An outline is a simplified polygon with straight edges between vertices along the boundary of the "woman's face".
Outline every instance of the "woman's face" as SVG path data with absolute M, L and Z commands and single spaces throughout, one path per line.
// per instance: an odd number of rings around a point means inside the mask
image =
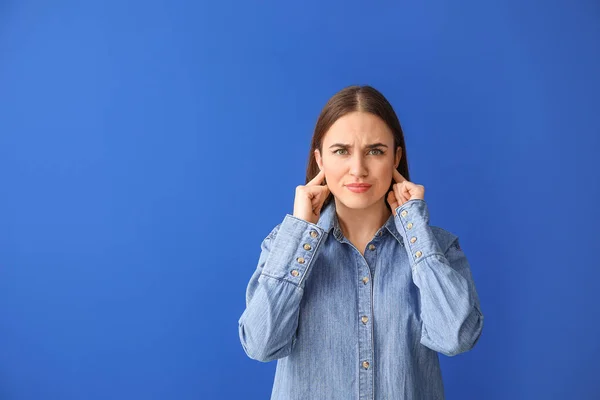
M 394 141 L 392 132 L 382 119 L 372 114 L 364 112 L 353 112 L 338 119 L 324 135 L 321 155 L 316 148 L 315 157 L 319 168 L 325 171 L 325 177 L 328 187 L 337 200 L 348 208 L 361 209 L 367 208 L 382 200 L 386 195 L 393 178 L 393 169 L 399 165 L 402 152 L 400 147 L 394 152 Z M 347 186 L 354 183 L 365 183 L 371 185 L 369 189 L 362 192 L 353 191 Z

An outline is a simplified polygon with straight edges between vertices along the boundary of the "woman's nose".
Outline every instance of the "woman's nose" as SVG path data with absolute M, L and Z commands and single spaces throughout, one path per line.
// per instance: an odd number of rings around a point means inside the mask
M 366 175 L 366 163 L 362 156 L 358 155 L 360 156 L 354 156 L 351 161 L 350 174 L 356 176 L 362 176 Z

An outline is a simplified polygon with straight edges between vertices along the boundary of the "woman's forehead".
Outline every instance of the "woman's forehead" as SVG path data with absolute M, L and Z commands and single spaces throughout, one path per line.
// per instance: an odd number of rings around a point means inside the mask
M 326 134 L 322 143 L 327 146 L 337 143 L 351 146 L 356 145 L 366 145 L 378 143 L 388 144 L 393 142 L 393 136 L 388 129 L 376 127 L 367 128 L 349 127 L 339 126 L 334 129 L 330 129 Z
M 363 112 L 353 112 L 340 118 L 333 124 L 325 135 L 324 142 L 337 142 L 341 140 L 345 140 L 354 142 L 363 143 L 370 143 L 374 141 L 386 142 L 394 139 L 391 131 L 385 122 L 380 118 L 374 114 Z

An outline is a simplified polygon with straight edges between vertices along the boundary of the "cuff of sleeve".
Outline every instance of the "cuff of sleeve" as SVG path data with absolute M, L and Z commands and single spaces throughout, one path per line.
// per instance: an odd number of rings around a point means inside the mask
M 324 230 L 317 225 L 287 214 L 284 219 L 273 242 L 272 247 L 261 274 L 287 281 L 298 286 L 302 285 L 309 272 L 316 253 L 317 249 L 324 237 Z
M 433 254 L 443 254 L 435 236 L 429 225 L 429 213 L 427 203 L 421 199 L 413 199 L 396 208 L 395 224 L 403 238 L 407 252 L 410 258 L 415 265 L 420 261 Z

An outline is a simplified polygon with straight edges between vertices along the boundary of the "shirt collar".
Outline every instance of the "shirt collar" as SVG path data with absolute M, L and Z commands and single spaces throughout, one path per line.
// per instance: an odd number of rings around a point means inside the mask
M 328 204 L 322 208 L 319 220 L 316 225 L 322 228 L 325 232 L 329 233 L 333 230 L 334 237 L 340 242 L 344 238 L 340 226 L 335 207 L 335 199 L 332 198 Z M 401 244 L 403 244 L 403 240 L 396 227 L 393 214 L 392 213 L 388 219 L 381 228 L 377 231 L 376 235 L 381 232 L 382 235 L 388 232 Z

